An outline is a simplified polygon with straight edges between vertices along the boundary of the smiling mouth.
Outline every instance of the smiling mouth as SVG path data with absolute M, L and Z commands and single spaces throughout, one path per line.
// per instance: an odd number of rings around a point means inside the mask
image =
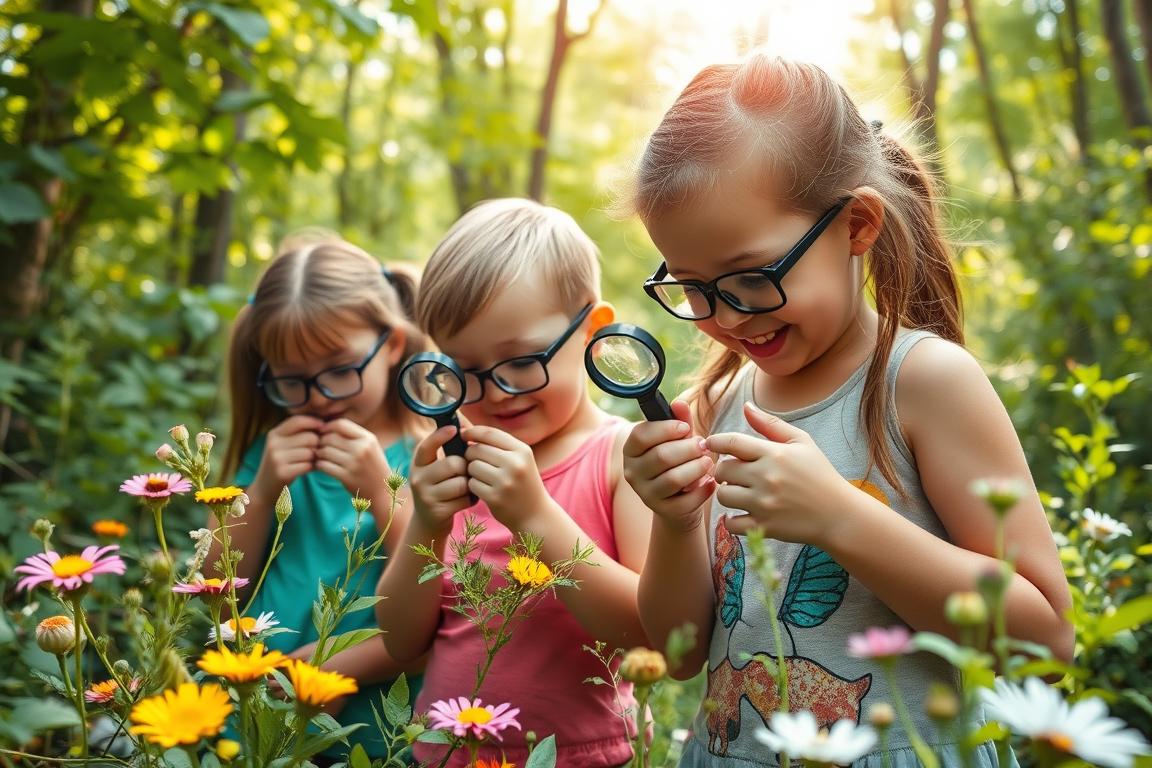
M 506 412 L 494 414 L 495 418 L 504 420 L 513 419 L 525 414 L 532 410 L 532 406 Z
M 763 345 L 773 340 L 784 328 L 780 328 L 767 334 L 755 337 L 751 337 L 740 339 L 740 341 L 756 345 Z

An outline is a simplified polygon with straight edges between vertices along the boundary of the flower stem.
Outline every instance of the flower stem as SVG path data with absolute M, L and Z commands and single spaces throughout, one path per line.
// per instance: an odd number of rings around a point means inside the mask
M 652 685 L 636 685 L 637 714 L 637 727 L 634 739 L 632 767 L 637 768 L 644 768 L 647 764 L 647 715 L 648 703 L 652 690 Z
M 925 768 L 938 768 L 939 762 L 918 731 L 911 717 L 899 688 L 892 661 L 890 660 L 881 663 L 888 683 L 893 705 L 900 721 L 905 730 L 910 743 L 917 757 Z
M 76 676 L 75 681 L 76 705 L 80 719 L 81 741 L 81 758 L 87 758 L 89 753 L 86 707 L 84 696 L 82 642 L 84 621 L 80 598 L 75 596 L 72 600 L 75 634 L 75 643 L 73 651 L 75 659 Z
M 164 557 L 167 562 L 171 565 L 172 560 L 166 543 L 166 539 L 163 524 L 163 512 L 165 503 L 161 501 L 155 501 L 149 505 L 153 514 L 154 524 L 159 543 Z

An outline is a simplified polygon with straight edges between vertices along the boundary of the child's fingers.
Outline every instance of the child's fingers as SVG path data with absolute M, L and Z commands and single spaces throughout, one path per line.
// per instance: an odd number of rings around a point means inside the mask
M 370 432 L 350 419 L 346 418 L 339 418 L 331 421 L 323 422 L 318 430 L 323 435 L 336 435 L 343 438 L 350 439 L 354 439 L 366 436 L 371 436 Z
M 314 416 L 303 414 L 298 414 L 289 417 L 280 422 L 272 431 L 284 436 L 291 435 L 302 432 L 315 432 L 320 430 L 324 425 L 324 421 Z
M 745 486 L 720 484 L 717 489 L 716 496 L 720 503 L 729 508 L 747 511 L 751 511 L 752 505 L 756 503 L 760 495 L 753 489 Z M 750 520 L 745 522 L 753 523 L 756 521 L 749 516 Z
M 636 458 L 642 456 L 655 446 L 671 441 L 688 437 L 691 433 L 691 429 L 687 422 L 673 420 L 660 420 L 662 421 L 640 422 L 634 426 L 624 444 L 623 449 L 624 458 Z
M 710 476 L 713 468 L 713 463 L 711 458 L 707 456 L 703 456 L 686 463 L 678 465 L 662 473 L 650 482 L 650 487 L 655 496 L 666 499 L 697 486 Z
M 724 519 L 723 524 L 733 535 L 747 535 L 753 531 L 762 530 L 762 526 L 752 515 L 746 514 L 728 516 Z M 721 503 L 732 508 L 740 508 L 738 507 L 733 507 L 721 500 Z
M 705 439 L 707 449 L 718 454 L 729 455 L 744 461 L 753 461 L 764 455 L 767 443 L 764 439 L 738 433 L 717 433 Z
M 422 467 L 429 466 L 437 460 L 439 452 L 456 433 L 456 427 L 448 425 L 438 429 L 430 434 L 418 443 L 413 452 L 412 465 Z

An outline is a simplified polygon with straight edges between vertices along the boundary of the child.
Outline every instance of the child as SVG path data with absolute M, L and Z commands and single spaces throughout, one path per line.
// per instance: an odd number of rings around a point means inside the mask
M 289 240 L 263 275 L 249 304 L 238 315 L 231 335 L 229 376 L 232 405 L 231 435 L 223 472 L 245 488 L 250 499 L 246 514 L 229 528 L 234 547 L 245 553 L 236 570 L 254 586 L 266 559 L 276 525 L 274 505 L 282 488 L 288 486 L 294 507 L 280 538 L 283 545 L 246 615 L 272 611 L 280 626 L 295 631 L 268 636 L 265 645 L 297 658 L 310 660 L 317 634 L 310 615 L 320 582 L 331 586 L 344 577 L 346 566 L 345 530 L 352 532 L 356 521 L 351 494 L 372 500 L 371 514 L 362 519 L 359 542 L 372 542 L 387 527 L 385 552 L 394 553 L 411 504 L 399 502 L 389 526 L 391 499 L 386 481 L 391 472 L 407 475 L 413 436 L 420 426 L 401 404 L 392 383 L 394 366 L 409 354 L 426 348 L 425 338 L 411 320 L 416 277 L 385 267 L 363 250 L 338 238 L 317 233 Z M 336 654 L 322 666 L 356 678 L 360 691 L 325 708 L 344 724 L 367 723 L 349 737 L 351 744 L 361 743 L 372 757 L 388 754 L 371 710 L 394 677 L 414 668 L 392 660 L 379 639 L 365 642 Z M 384 565 L 377 560 L 356 574 L 362 594 L 371 594 Z M 337 632 L 376 626 L 371 610 L 350 613 Z M 339 744 L 332 752 L 348 751 Z
M 599 300 L 598 250 L 567 214 L 526 200 L 488 200 L 469 211 L 452 227 L 426 264 L 416 317 L 440 348 L 466 369 L 467 389 L 462 412 L 471 425 L 460 432 L 469 445 L 464 458 L 437 454 L 456 430 L 446 426 L 423 440 L 414 450 L 411 479 L 416 507 L 402 545 L 382 577 L 377 610 L 389 652 L 400 661 L 431 653 L 416 711 L 425 713 L 432 702 L 471 696 L 484 652 L 478 630 L 452 609 L 452 584 L 438 579 L 416 584 L 426 560 L 409 548 L 422 543 L 451 560 L 447 539 L 462 537 L 466 515 L 486 526 L 477 552 L 499 572 L 509 561 L 503 550 L 520 531 L 542 536 L 544 563 L 571 557 L 575 544 L 595 544 L 590 565 L 578 566 L 573 575 L 580 587 L 545 593 L 496 658 L 477 695 L 486 703 L 518 706 L 521 731 L 504 730 L 502 742 L 482 748 L 479 756 L 523 766 L 527 757 L 526 731 L 556 736 L 559 766 L 617 767 L 630 759 L 629 726 L 621 709 L 635 706 L 630 689 L 587 683 L 586 678 L 607 676 L 601 662 L 584 648 L 601 639 L 612 649 L 646 644 L 636 606 L 636 588 L 651 516 L 621 477 L 621 452 L 626 425 L 600 410 L 587 395 L 582 351 L 591 334 L 614 318 L 611 306 Z M 416 743 L 416 758 L 438 766 L 445 748 Z M 466 750 L 457 750 L 450 765 L 466 764 Z M 470 507 L 469 491 L 479 500 Z
M 1030 477 L 1013 425 L 980 367 L 963 347 L 957 286 L 929 177 L 900 143 L 863 119 L 848 95 L 819 68 L 757 54 L 739 65 L 707 67 L 688 85 L 651 137 L 639 165 L 633 201 L 664 262 L 644 287 L 652 298 L 719 344 L 672 421 L 640 424 L 625 444 L 625 476 L 656 515 L 639 593 L 644 626 L 658 647 L 671 629 L 689 621 L 708 639 L 678 672 L 690 676 L 707 660 L 709 707 L 701 710 L 682 765 L 775 765 L 775 757 L 753 735 L 778 707 L 775 683 L 755 657 L 777 657 L 767 609 L 781 621 L 791 710 L 811 710 L 824 728 L 842 717 L 859 721 L 871 703 L 894 701 L 879 663 L 846 655 L 847 638 L 868 628 L 906 624 L 915 630 L 952 633 L 942 608 L 949 594 L 968 590 L 995 567 L 995 516 L 968 488 L 979 477 Z M 1039 498 L 1031 489 L 1007 518 L 1007 547 L 1018 569 L 1007 590 L 1008 633 L 1049 647 L 1062 660 L 1072 655 L 1069 592 Z M 900 686 L 921 733 L 930 741 L 946 741 L 922 712 L 930 680 L 955 681 L 951 668 L 925 653 L 900 658 Z M 766 609 L 761 581 L 746 563 L 745 534 L 757 528 L 772 542 L 779 584 Z M 917 762 L 899 725 L 888 734 L 887 754 L 858 764 L 910 766 Z M 992 744 L 979 747 L 979 765 L 996 764 Z M 957 763 L 955 748 L 941 745 L 948 765 Z M 692 416 L 707 439 L 690 434 Z M 874 304 L 864 294 L 870 277 Z

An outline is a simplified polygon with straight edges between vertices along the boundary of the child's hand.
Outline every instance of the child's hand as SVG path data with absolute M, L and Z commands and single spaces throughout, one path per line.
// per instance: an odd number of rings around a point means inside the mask
M 252 484 L 264 487 L 273 500 L 282 488 L 297 478 L 315 468 L 316 451 L 320 441 L 318 430 L 324 423 L 316 417 L 305 415 L 294 415 L 285 419 L 268 432 L 258 472 Z
M 466 460 L 459 456 L 446 456 L 440 459 L 440 450 L 456 433 L 455 426 L 446 426 L 438 429 L 419 442 L 413 452 L 409 479 L 415 501 L 414 514 L 425 526 L 434 530 L 450 528 L 452 519 L 456 512 L 466 508 L 472 504 L 469 496 Z
M 672 402 L 672 409 L 678 420 L 640 422 L 634 426 L 623 447 L 623 472 L 626 480 L 649 508 L 669 525 L 685 530 L 692 530 L 700 524 L 703 506 L 716 488 L 711 474 L 714 464 L 704 448 L 704 441 L 691 432 L 689 406 L 681 400 Z
M 855 490 L 836 470 L 807 433 L 777 417 L 761 410 L 752 403 L 745 403 L 744 410 L 749 423 L 764 439 L 738 433 L 718 433 L 706 439 L 708 449 L 730 457 L 721 460 L 716 467 L 717 499 L 727 507 L 744 510 L 750 514 L 727 518 L 726 527 L 734 533 L 743 534 L 758 528 L 768 537 L 786 541 L 820 545 L 824 535 L 835 523 L 835 518 L 842 506 L 836 502 L 838 490 Z
M 462 435 L 470 444 L 465 455 L 468 462 L 469 489 L 480 499 L 487 503 L 494 517 L 513 531 L 523 530 L 526 522 L 533 514 L 540 511 L 551 499 L 542 481 L 531 447 L 506 432 L 496 428 L 484 426 L 473 426 L 463 430 Z
M 392 472 L 388 466 L 379 442 L 374 434 L 347 418 L 340 418 L 327 422 L 321 422 L 315 468 L 337 479 L 350 494 L 355 494 L 383 481 Z

